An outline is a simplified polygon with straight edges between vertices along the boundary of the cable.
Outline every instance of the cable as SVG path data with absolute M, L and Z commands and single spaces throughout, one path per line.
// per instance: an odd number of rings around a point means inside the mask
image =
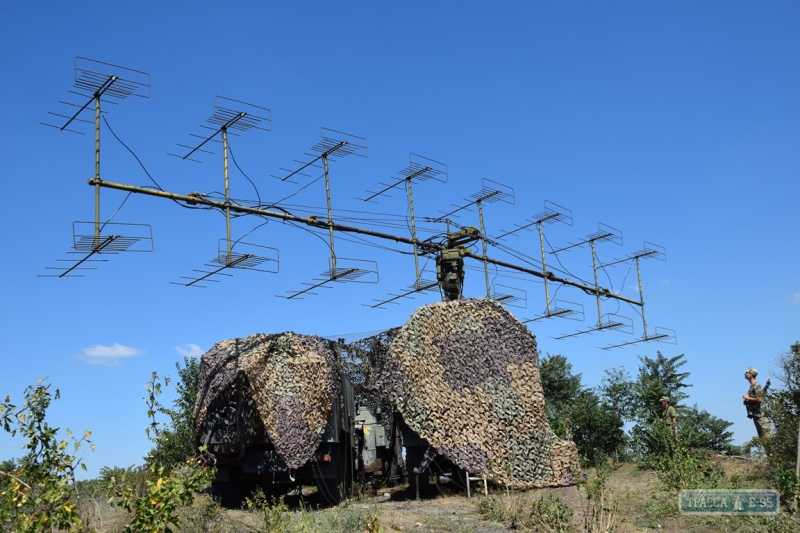
M 307 184 L 299 189 L 295 192 L 274 203 L 275 204 L 279 204 L 285 200 L 286 200 L 294 196 L 299 193 L 306 188 L 315 183 L 324 177 L 324 173 L 317 178 Z
M 260 195 L 256 186 L 254 183 L 241 168 L 238 164 L 235 158 L 230 142 L 228 142 L 228 149 L 231 155 L 231 158 L 237 168 L 244 177 L 250 182 L 254 189 L 260 206 L 261 200 Z
M 232 243 L 231 248 L 235 247 L 235 245 L 239 243 L 245 237 L 250 234 L 257 229 L 269 223 L 269 222 L 268 218 L 266 221 L 256 226 L 236 240 Z
M 155 189 L 161 191 L 165 191 L 154 179 L 144 165 L 141 160 L 130 147 L 119 138 L 112 128 L 104 115 L 102 117 L 109 130 L 117 141 L 125 147 L 128 151 L 136 160 L 149 179 L 155 184 Z M 174 203 L 184 208 L 191 209 L 214 209 L 211 207 L 200 207 L 185 205 L 177 200 L 171 199 Z M 111 217 L 115 216 L 127 200 L 127 196 L 118 209 L 114 213 Z M 152 188 L 150 187 L 142 187 L 145 188 Z M 112 219 L 110 218 L 106 223 Z
M 553 251 L 554 249 L 547 238 L 546 234 L 543 234 L 545 241 L 550 248 L 552 254 L 556 259 L 564 270 L 563 271 L 574 278 L 579 280 L 583 283 L 587 285 L 592 285 L 589 282 L 571 273 L 561 262 L 559 257 L 557 253 Z
M 101 226 L 99 231 L 102 232 L 102 231 L 107 224 L 111 221 L 125 204 L 133 192 L 131 190 L 125 197 L 119 206 L 114 212 Z
M 124 146 L 134 157 L 150 180 L 155 184 L 159 191 L 163 191 L 163 189 L 154 179 L 147 170 L 138 156 L 134 153 L 132 149 L 127 146 L 116 134 L 111 127 L 106 118 L 104 114 L 102 117 L 105 123 L 109 130 L 118 142 Z
M 623 279 L 622 284 L 620 291 L 620 295 L 625 286 L 625 283 L 633 265 L 633 261 L 631 261 L 629 267 L 629 268 L 625 275 Z M 618 298 L 617 301 L 617 314 L 619 311 L 621 306 L 621 302 Z

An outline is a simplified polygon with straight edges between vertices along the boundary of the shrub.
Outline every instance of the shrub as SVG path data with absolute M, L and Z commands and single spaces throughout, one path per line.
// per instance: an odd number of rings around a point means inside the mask
M 57 530 L 80 531 L 89 531 L 89 527 L 81 520 L 81 498 L 75 478 L 77 469 L 87 469 L 77 454 L 83 444 L 88 444 L 92 450 L 91 433 L 87 431 L 79 438 L 75 437 L 70 430 L 66 430 L 67 439 L 58 439 L 59 429 L 49 425 L 46 420 L 46 414 L 52 400 L 61 398 L 57 388 L 53 394 L 50 390 L 51 386 L 46 380 L 39 380 L 37 385 L 26 387 L 24 394 L 24 402 L 21 407 L 11 404 L 8 396 L 0 405 L 0 426 L 13 436 L 18 434 L 27 439 L 24 448 L 28 451 L 20 461 L 6 461 L 0 467 L 0 477 L 5 479 L 0 492 L 0 520 L 9 531 L 30 532 L 40 532 Z

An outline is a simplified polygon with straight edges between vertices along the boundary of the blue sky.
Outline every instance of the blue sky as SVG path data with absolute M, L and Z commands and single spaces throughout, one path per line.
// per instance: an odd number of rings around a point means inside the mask
M 594 300 L 577 290 L 562 288 L 556 297 L 584 305 L 586 323 L 553 320 L 529 324 L 543 353 L 565 354 L 588 385 L 599 385 L 604 369 L 623 366 L 635 374 L 639 355 L 686 355 L 692 403 L 734 423 L 735 441 L 742 443 L 756 434 L 741 405 L 744 367 L 757 366 L 766 381 L 776 357 L 800 337 L 799 211 L 800 121 L 799 5 L 791 2 L 553 3 L 405 2 L 401 3 L 83 2 L 5 2 L 0 9 L 0 52 L 5 125 L 0 146 L 5 174 L 2 331 L 6 345 L 0 391 L 18 400 L 25 386 L 47 375 L 63 394 L 51 411 L 55 426 L 93 430 L 97 451 L 85 457 L 92 476 L 103 466 L 137 464 L 146 452 L 144 385 L 152 371 L 171 375 L 182 354 L 202 353 L 219 340 L 261 332 L 293 331 L 325 335 L 373 331 L 402 324 L 418 305 L 437 300 L 435 293 L 380 311 L 362 305 L 414 282 L 411 257 L 337 239 L 339 255 L 379 262 L 379 285 L 341 285 L 298 302 L 275 298 L 327 269 L 326 245 L 307 232 L 274 221 L 252 232 L 246 241 L 280 249 L 280 274 L 241 272 L 206 289 L 190 289 L 169 284 L 213 258 L 226 226 L 218 213 L 189 211 L 155 198 L 131 196 L 113 221 L 151 224 L 156 248 L 152 254 L 118 254 L 82 279 L 37 278 L 70 248 L 73 221 L 92 220 L 93 139 L 40 126 L 69 94 L 74 56 L 84 56 L 150 73 L 153 96 L 106 107 L 108 122 L 164 189 L 181 193 L 222 189 L 220 151 L 197 164 L 167 156 L 210 115 L 214 94 L 246 101 L 272 109 L 272 132 L 251 131 L 230 141 L 238 163 L 257 186 L 262 199 L 276 201 L 299 189 L 269 177 L 311 148 L 324 126 L 367 138 L 369 158 L 346 158 L 331 167 L 331 192 L 336 217 L 360 216 L 344 209 L 388 213 L 405 226 L 406 203 L 401 193 L 372 206 L 354 199 L 406 166 L 410 151 L 448 164 L 449 182 L 414 185 L 417 217 L 432 216 L 478 190 L 484 177 L 514 187 L 516 204 L 485 207 L 487 233 L 495 236 L 543 210 L 545 199 L 573 210 L 574 226 L 547 226 L 547 238 L 555 248 L 581 239 L 603 222 L 622 231 L 624 245 L 598 244 L 598 258 L 605 263 L 642 248 L 644 240 L 666 247 L 667 261 L 642 264 L 648 324 L 676 329 L 678 345 L 647 343 L 607 352 L 598 348 L 632 338 L 612 332 L 559 341 L 552 337 L 593 325 Z M 111 181 L 150 186 L 139 164 L 102 126 L 102 178 Z M 527 309 L 510 308 L 520 318 L 530 318 L 544 309 L 543 285 L 532 280 L 494 278 L 496 283 L 527 291 Z M 636 299 L 635 272 L 623 264 L 601 274 L 601 284 Z M 585 247 L 558 256 L 573 278 L 591 279 L 591 255 Z M 325 189 L 317 182 L 286 202 L 324 216 Z M 254 199 L 253 187 L 233 168 L 230 188 L 236 198 Z M 507 244 L 538 258 L 536 233 L 524 233 Z M 102 191 L 102 218 L 111 216 L 125 197 L 120 191 Z M 482 272 L 468 270 L 466 295 L 484 295 Z M 0 459 L 20 455 L 19 442 L 0 436 Z M 236 239 L 260 223 L 243 217 L 232 223 Z M 636 337 L 643 333 L 635 310 L 623 303 L 618 312 L 633 319 Z M 457 223 L 477 225 L 476 213 L 464 213 Z M 492 257 L 518 262 L 498 249 L 489 249 Z M 605 312 L 617 312 L 615 302 L 603 302 Z

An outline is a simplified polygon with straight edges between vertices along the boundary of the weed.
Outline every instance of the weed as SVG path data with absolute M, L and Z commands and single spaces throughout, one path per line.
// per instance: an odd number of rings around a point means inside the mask
M 486 520 L 497 522 L 508 523 L 513 528 L 528 529 L 551 533 L 560 533 L 572 531 L 573 529 L 570 523 L 573 512 L 557 495 L 549 494 L 546 499 L 543 495 L 526 505 L 525 499 L 521 493 L 514 491 L 506 495 L 492 495 L 481 499 L 478 504 L 478 513 Z
M 267 533 L 282 533 L 286 531 L 291 521 L 291 517 L 283 496 L 277 499 L 273 497 L 267 498 L 259 488 L 250 498 L 245 498 L 245 506 L 249 510 L 260 517 L 262 527 L 258 530 Z
M 25 401 L 21 407 L 11 404 L 8 396 L 0 404 L 0 427 L 13 436 L 17 434 L 26 439 L 25 447 L 27 454 L 18 462 L 5 460 L 0 467 L 0 522 L 9 530 L 32 532 L 40 532 L 60 530 L 85 531 L 89 530 L 88 524 L 81 518 L 86 515 L 75 475 L 78 469 L 87 470 L 78 452 L 83 444 L 88 444 L 92 451 L 94 447 L 90 440 L 91 432 L 87 431 L 78 439 L 70 430 L 66 430 L 67 439 L 59 440 L 58 435 L 59 428 L 51 427 L 46 420 L 46 414 L 52 400 L 60 399 L 60 391 L 50 392 L 51 385 L 44 380 L 39 380 L 37 385 L 26 387 L 24 395 Z
M 776 489 L 780 490 L 782 502 L 787 511 L 794 511 L 800 498 L 800 481 L 795 471 L 786 469 L 779 468 L 774 475 L 773 480 Z
M 603 463 L 596 468 L 594 479 L 579 484 L 579 488 L 582 486 L 586 492 L 586 503 L 583 510 L 584 526 L 584 532 L 600 533 L 609 533 L 615 531 L 620 523 L 621 519 L 617 503 L 609 500 L 607 492 L 607 483 L 611 468 L 607 464 Z

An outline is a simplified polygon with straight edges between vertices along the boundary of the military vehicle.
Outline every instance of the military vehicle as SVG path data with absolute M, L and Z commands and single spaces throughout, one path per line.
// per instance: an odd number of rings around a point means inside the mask
M 308 352 L 299 355 L 291 333 L 281 336 L 256 336 L 218 343 L 201 360 L 199 396 L 195 412 L 195 435 L 198 446 L 204 446 L 216 460 L 217 473 L 212 483 L 212 493 L 227 506 L 237 506 L 258 487 L 267 495 L 281 495 L 305 485 L 316 485 L 323 501 L 337 503 L 351 493 L 354 482 L 365 484 L 398 481 L 402 472 L 402 451 L 397 423 L 391 412 L 385 420 L 380 408 L 365 404 L 363 392 L 357 393 L 347 375 L 337 371 L 337 387 L 331 387 L 330 397 L 309 398 L 330 383 L 323 380 L 314 387 L 292 391 L 285 388 L 301 381 L 319 380 L 320 367 L 305 366 L 318 371 L 311 378 L 302 376 L 302 357 L 309 358 Z M 264 383 L 257 380 L 261 374 L 269 374 L 267 381 L 278 382 L 286 395 L 270 404 L 264 404 Z M 274 347 L 287 338 L 291 340 L 283 351 L 292 352 L 286 361 L 280 362 L 280 350 Z M 267 358 L 274 367 L 261 361 L 253 362 L 265 345 L 272 351 Z M 296 401 L 287 413 L 281 400 L 299 398 L 306 404 Z M 307 423 L 312 415 L 318 416 L 319 424 Z M 280 373 L 282 367 L 291 368 L 293 373 Z M 322 341 L 328 349 L 333 343 Z M 318 342 L 314 349 L 324 350 Z M 339 361 L 335 354 L 329 361 Z

